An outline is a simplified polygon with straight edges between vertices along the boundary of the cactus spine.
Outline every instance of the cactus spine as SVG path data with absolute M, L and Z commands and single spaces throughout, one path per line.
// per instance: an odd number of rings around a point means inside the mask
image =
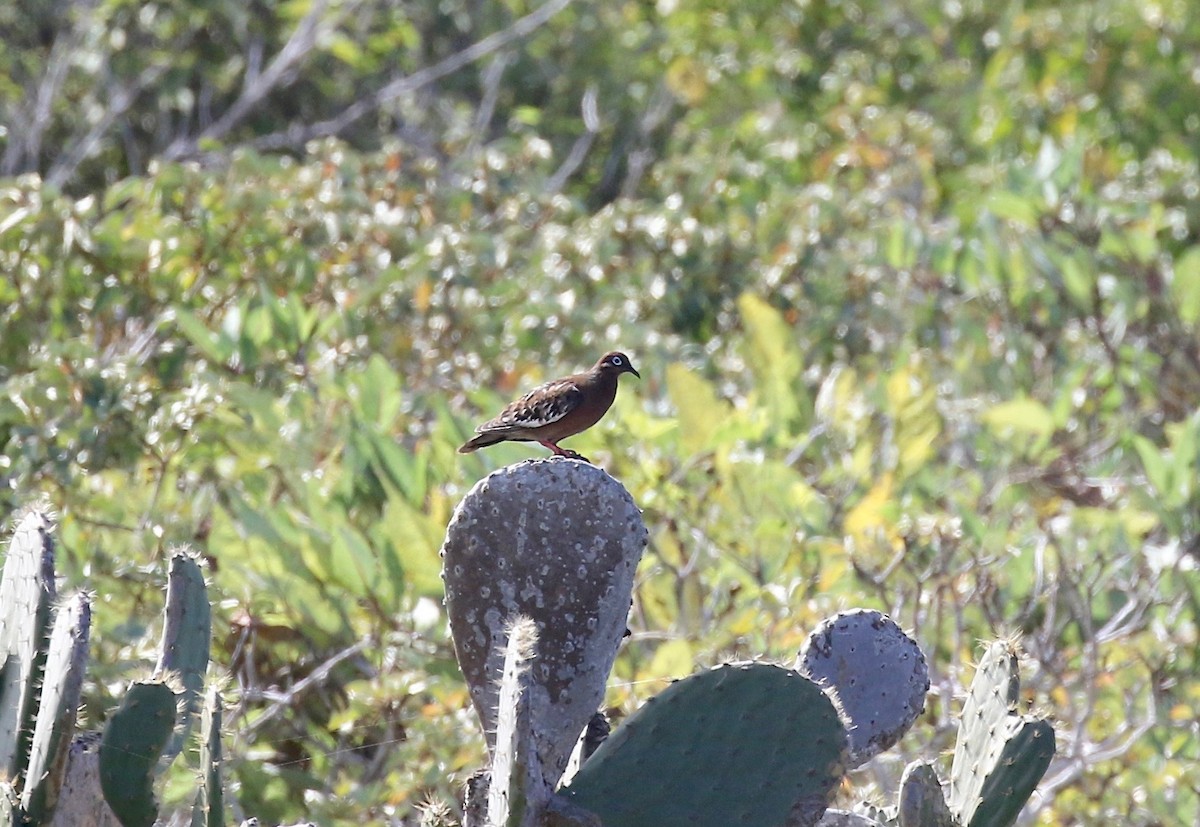
M 184 687 L 180 707 L 180 720 L 163 755 L 161 770 L 165 770 L 182 749 L 199 706 L 209 659 L 211 635 L 211 611 L 203 574 L 195 556 L 185 550 L 176 550 L 171 557 L 167 583 L 167 596 L 159 658 L 154 674 L 158 679 L 170 674 L 178 675 Z
M 29 753 L 36 713 L 38 684 L 45 663 L 47 648 L 46 642 L 56 590 L 54 575 L 54 552 L 51 517 L 45 508 L 30 508 L 19 517 L 10 543 L 0 583 L 0 733 L 0 775 L 15 779 L 23 774 L 25 758 Z
M 216 686 L 210 686 L 206 693 L 201 715 L 199 763 L 200 767 L 199 786 L 192 813 L 192 827 L 224 827 L 224 806 L 221 773 L 222 749 L 221 745 L 222 703 L 220 692 Z
M 487 827 L 521 827 L 527 812 L 540 810 L 541 801 L 546 798 L 543 781 L 537 776 L 538 762 L 532 761 L 533 735 L 528 703 L 529 665 L 534 656 L 537 640 L 536 624 L 530 618 L 518 616 L 509 624 L 503 659 L 503 667 L 498 694 L 497 729 L 490 767 L 490 778 L 487 803 Z
M 35 823 L 41 823 L 55 807 L 65 772 L 69 745 L 73 736 L 87 658 L 91 616 L 91 597 L 84 593 L 76 593 L 58 608 L 49 642 L 21 804 L 28 818 Z
M 951 772 L 949 803 L 962 824 L 972 827 L 1007 827 L 1014 822 L 1048 767 L 1055 751 L 1055 736 L 1052 724 L 1044 719 L 1020 715 L 1017 711 L 1019 692 L 1018 652 L 1014 642 L 1002 640 L 990 644 L 978 666 L 963 711 Z

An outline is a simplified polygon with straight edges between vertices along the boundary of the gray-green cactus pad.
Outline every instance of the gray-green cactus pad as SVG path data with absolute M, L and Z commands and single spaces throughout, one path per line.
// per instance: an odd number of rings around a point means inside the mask
M 816 825 L 826 808 L 827 797 L 843 774 L 847 737 L 831 701 L 815 684 L 792 670 L 765 663 L 725 665 L 677 681 L 627 719 L 584 765 L 562 794 L 600 817 L 605 827 L 724 827 L 736 824 L 774 827 Z
M 941 783 L 933 767 L 926 763 L 918 761 L 908 765 L 901 779 L 897 812 L 899 827 L 955 827 L 956 822 L 946 802 Z
M 43 823 L 57 803 L 75 726 L 87 659 L 91 617 L 91 595 L 77 592 L 58 607 L 49 642 L 39 704 L 22 797 L 22 806 L 33 823 Z
M 211 610 L 203 573 L 196 556 L 190 550 L 178 549 L 172 553 L 167 583 L 167 596 L 161 645 L 155 676 L 160 678 L 170 674 L 177 674 L 183 686 L 180 720 L 163 754 L 161 771 L 172 762 L 183 748 L 198 709 L 209 659 L 211 640 Z
M 1001 640 L 990 644 L 979 664 L 963 708 L 958 739 L 952 764 L 949 803 L 961 822 L 972 827 L 1006 827 L 1014 822 L 1048 767 L 1055 752 L 1055 736 L 1052 724 L 1045 720 L 1018 714 L 1019 688 L 1019 663 L 1017 646 L 1013 641 Z
M 55 594 L 53 527 L 48 510 L 41 508 L 30 508 L 17 519 L 0 578 L 0 777 L 15 778 L 23 774 L 25 760 L 29 752 L 35 716 L 39 680 L 44 664 L 53 603 Z
M 556 458 L 524 462 L 498 470 L 476 484 L 455 510 L 442 550 L 446 601 L 456 653 L 491 748 L 494 730 L 500 665 L 497 652 L 507 622 L 519 613 L 531 617 L 538 627 L 538 657 L 531 666 L 530 711 L 538 726 L 535 736 L 546 783 L 554 785 L 561 776 L 580 732 L 602 701 L 607 678 L 626 627 L 635 570 L 648 538 L 639 510 L 627 491 L 603 470 L 581 461 Z
M 858 766 L 896 743 L 922 711 L 930 683 L 926 660 L 918 645 L 886 615 L 874 610 L 852 609 L 825 620 L 813 631 L 797 659 L 796 669 L 822 687 L 835 693 L 849 731 L 852 767 Z

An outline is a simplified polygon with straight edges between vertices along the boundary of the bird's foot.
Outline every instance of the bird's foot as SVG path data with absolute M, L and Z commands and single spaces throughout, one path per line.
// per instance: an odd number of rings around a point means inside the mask
M 539 441 L 541 445 L 551 450 L 555 456 L 561 456 L 570 459 L 575 459 L 591 463 L 586 457 L 576 451 L 562 448 L 556 444 L 548 441 Z

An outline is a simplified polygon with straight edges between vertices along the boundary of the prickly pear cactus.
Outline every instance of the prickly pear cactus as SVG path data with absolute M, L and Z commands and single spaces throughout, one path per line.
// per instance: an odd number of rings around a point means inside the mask
M 557 458 L 524 462 L 498 470 L 476 484 L 455 510 L 442 550 L 447 609 L 458 662 L 466 678 L 491 751 L 495 745 L 499 653 L 506 622 L 516 615 L 530 616 L 537 625 L 538 655 L 530 670 L 529 701 L 539 759 L 546 785 L 553 786 L 560 778 L 582 729 L 602 702 L 607 678 L 626 628 L 634 574 L 648 537 L 639 510 L 627 491 L 603 470 L 583 461 Z
M 158 662 L 154 674 L 156 678 L 164 678 L 169 674 L 178 675 L 183 685 L 180 720 L 161 759 L 160 773 L 170 764 L 182 749 L 199 706 L 210 654 L 211 630 L 211 610 L 203 574 L 195 555 L 186 549 L 177 549 L 172 554 L 168 571 L 167 592 L 163 630 Z
M 178 693 L 164 681 L 134 682 L 125 695 L 121 706 L 108 722 L 102 738 L 99 764 L 101 787 L 104 798 L 124 827 L 152 827 L 157 816 L 158 806 L 153 787 L 156 767 L 175 727 L 178 710 Z
M 104 800 L 101 789 L 99 763 L 101 732 L 90 731 L 76 735 L 69 746 L 66 762 L 66 770 L 58 802 L 46 827 L 120 827 L 120 823 Z
M 487 804 L 487 827 L 520 827 L 527 813 L 540 809 L 546 794 L 543 781 L 539 777 L 530 778 L 531 773 L 536 775 L 538 766 L 528 753 L 533 747 L 533 724 L 530 718 L 528 702 L 529 666 L 535 654 L 537 641 L 536 625 L 530 618 L 518 616 L 509 624 L 503 656 L 503 667 L 499 685 L 496 734 L 491 758 Z
M 1055 753 L 1055 733 L 1049 720 L 1018 715 L 1019 688 L 1018 651 L 1014 641 L 1000 640 L 989 646 L 979 664 L 963 709 L 951 773 L 949 802 L 962 824 L 972 827 L 1006 827 L 1013 824 L 1047 769 Z
M 874 610 L 853 609 L 826 619 L 811 634 L 797 659 L 796 670 L 835 694 L 849 731 L 851 753 L 850 766 L 857 767 L 880 752 L 893 746 L 911 726 L 923 709 L 930 683 L 926 661 L 918 645 L 886 615 Z
M 21 804 L 28 818 L 35 824 L 43 823 L 56 804 L 66 768 L 68 749 L 73 735 L 87 660 L 91 615 L 91 596 L 85 593 L 76 593 L 68 598 L 57 610 L 49 642 Z
M 898 827 L 898 809 L 896 805 L 880 806 L 870 802 L 860 802 L 854 805 L 853 814 L 879 824 L 883 827 Z
M 216 686 L 211 686 L 206 693 L 201 715 L 199 760 L 200 766 L 199 786 L 192 812 L 192 827 L 224 827 L 224 808 L 221 774 L 222 750 L 221 746 L 222 704 L 221 694 Z
M 810 827 L 819 821 L 826 808 L 828 796 L 843 774 L 847 743 L 845 731 L 831 701 L 814 683 L 788 668 L 764 663 L 723 665 L 676 682 L 629 717 L 597 750 L 561 794 L 599 817 L 606 827 L 707 827 L 748 824 L 758 827 Z
M 842 810 L 828 809 L 816 827 L 885 827 L 884 823 L 855 812 Z
M 923 762 L 913 762 L 907 766 L 900 783 L 897 818 L 899 827 L 955 827 L 956 822 L 946 803 L 940 780 L 932 766 Z
M 16 778 L 21 776 L 25 759 L 28 754 L 35 720 L 38 685 L 46 655 L 46 643 L 56 591 L 54 575 L 54 551 L 51 520 L 48 509 L 36 506 L 19 515 L 8 549 L 0 582 L 0 777 Z

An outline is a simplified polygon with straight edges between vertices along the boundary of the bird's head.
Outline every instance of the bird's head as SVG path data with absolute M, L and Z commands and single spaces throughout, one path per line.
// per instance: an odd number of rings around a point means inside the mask
M 596 369 L 602 372 L 607 372 L 616 375 L 623 373 L 631 373 L 640 378 L 640 374 L 633 366 L 628 356 L 620 352 L 613 351 L 606 354 L 597 362 Z

